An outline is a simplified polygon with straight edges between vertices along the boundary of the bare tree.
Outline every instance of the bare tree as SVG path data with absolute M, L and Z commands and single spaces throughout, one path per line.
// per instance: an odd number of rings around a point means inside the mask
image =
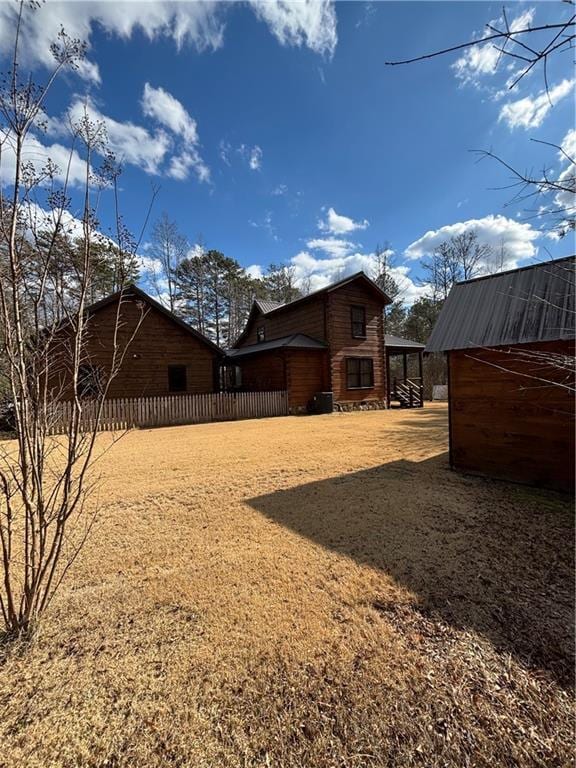
M 571 50 L 574 45 L 575 35 L 573 30 L 576 25 L 576 15 L 572 15 L 568 18 L 557 23 L 516 28 L 509 23 L 505 7 L 503 8 L 502 29 L 490 24 L 486 25 L 488 34 L 465 43 L 461 43 L 439 50 L 404 60 L 384 62 L 388 67 L 414 63 L 475 47 L 492 44 L 500 54 L 500 59 L 506 57 L 522 62 L 520 70 L 507 87 L 512 90 L 515 86 L 538 65 L 542 65 L 545 84 L 548 92 L 547 67 L 549 59 L 553 56 Z M 573 0 L 567 0 L 566 5 L 574 5 Z
M 384 307 L 385 328 L 387 333 L 402 336 L 404 332 L 404 325 L 406 318 L 405 295 L 406 291 L 401 279 L 397 279 L 393 272 L 395 265 L 394 252 L 389 243 L 386 242 L 382 245 L 378 243 L 375 248 L 374 255 L 375 266 L 372 275 L 375 281 L 391 300 L 391 304 Z
M 518 65 L 515 76 L 509 79 L 506 87 L 512 91 L 535 67 L 541 67 L 546 94 L 552 106 L 548 77 L 548 63 L 550 59 L 574 50 L 576 15 L 572 14 L 554 23 L 534 26 L 519 26 L 509 22 L 505 7 L 503 9 L 500 27 L 487 23 L 485 36 L 429 53 L 403 60 L 386 62 L 389 67 L 419 62 L 473 48 L 491 45 L 499 52 L 497 67 L 504 58 Z M 491 158 L 510 172 L 511 180 L 505 187 L 515 190 L 509 205 L 541 198 L 535 207 L 527 211 L 529 217 L 541 219 L 555 237 L 561 238 L 576 229 L 576 171 L 575 158 L 569 155 L 563 147 L 550 142 L 537 141 L 559 151 L 564 167 L 556 171 L 546 166 L 537 174 L 513 166 L 492 150 L 472 150 L 481 158 Z M 574 6 L 574 0 L 564 0 L 565 6 Z
M 295 267 L 292 265 L 274 264 L 270 264 L 267 269 L 263 279 L 266 294 L 268 299 L 282 303 L 287 303 L 300 297 L 302 294 L 301 290 L 296 285 Z
M 556 149 L 564 167 L 555 169 L 545 165 L 539 173 L 524 171 L 514 167 L 491 150 L 473 150 L 480 159 L 493 159 L 510 173 L 510 182 L 501 188 L 513 190 L 513 194 L 505 207 L 513 205 L 531 203 L 532 207 L 527 209 L 528 218 L 536 218 L 541 220 L 548 230 L 559 239 L 576 230 L 576 158 L 572 157 L 562 146 L 549 142 L 531 139 L 536 143 Z
M 169 218 L 168 214 L 164 212 L 153 227 L 149 254 L 157 263 L 151 274 L 151 280 L 159 299 L 167 301 L 170 311 L 175 312 L 177 286 L 175 277 L 178 267 L 187 256 L 190 250 L 190 245 L 187 238 L 179 231 L 177 223 Z
M 444 303 L 454 283 L 476 277 L 482 270 L 487 271 L 492 265 L 494 257 L 494 252 L 491 246 L 485 243 L 480 243 L 476 231 L 468 230 L 440 243 L 434 250 L 431 256 L 422 261 L 422 266 L 425 276 L 423 283 L 430 287 L 432 299 L 436 302 Z
M 120 335 L 122 295 L 117 305 L 113 342 L 108 369 L 91 382 L 86 382 L 85 340 L 89 324 L 87 305 L 94 273 L 93 245 L 98 227 L 98 210 L 103 191 L 113 192 L 118 252 L 125 253 L 136 248 L 124 227 L 117 206 L 117 182 L 120 168 L 106 151 L 105 129 L 86 114 L 72 127 L 72 147 L 84 157 L 80 247 L 67 248 L 66 222 L 70 220 L 67 170 L 62 171 L 49 161 L 40 170 L 23 158 L 30 131 L 39 124 L 48 92 L 60 73 L 76 68 L 84 55 L 85 45 L 61 32 L 52 49 L 55 64 L 45 84 L 39 87 L 19 74 L 19 45 L 23 15 L 35 9 L 21 2 L 15 32 L 12 65 L 0 84 L 0 162 L 6 161 L 12 175 L 0 192 L 0 311 L 2 328 L 0 373 L 12 403 L 17 441 L 3 444 L 0 449 L 0 613 L 8 636 L 22 636 L 32 632 L 84 543 L 94 523 L 97 505 L 86 505 L 95 481 L 92 466 L 96 453 L 96 435 L 104 398 L 126 352 Z M 65 437 L 50 437 L 52 421 L 67 387 L 70 393 L 69 420 Z M 90 428 L 85 427 L 86 410 L 91 414 Z M 61 276 L 72 273 L 73 284 Z M 46 201 L 39 216 L 39 199 Z

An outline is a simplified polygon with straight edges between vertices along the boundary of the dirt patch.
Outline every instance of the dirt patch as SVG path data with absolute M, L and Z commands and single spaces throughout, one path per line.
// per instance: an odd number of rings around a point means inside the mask
M 561 766 L 572 764 L 572 507 L 562 496 L 451 473 L 447 465 L 446 408 L 434 405 L 419 411 L 364 412 L 131 432 L 102 459 L 102 519 L 31 646 L 6 650 L 0 664 L 0 766 L 24 766 L 277 766 L 281 768 L 384 766 Z

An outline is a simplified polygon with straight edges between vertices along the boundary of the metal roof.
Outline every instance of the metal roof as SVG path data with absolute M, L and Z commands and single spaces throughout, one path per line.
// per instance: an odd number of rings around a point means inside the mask
M 300 349 L 323 350 L 327 349 L 327 344 L 304 334 L 292 334 L 292 335 L 258 343 L 235 349 L 231 349 L 227 351 L 227 355 L 235 359 L 241 357 L 282 348 Z
M 284 305 L 284 302 L 278 302 L 267 300 L 256 299 L 255 303 L 263 314 L 270 312 Z
M 451 290 L 425 348 L 425 353 L 480 347 L 570 339 L 575 339 L 575 256 L 551 261 L 455 284 Z
M 403 338 L 388 334 L 385 334 L 385 346 L 388 348 L 403 348 L 417 350 L 424 349 L 425 345 L 415 341 Z

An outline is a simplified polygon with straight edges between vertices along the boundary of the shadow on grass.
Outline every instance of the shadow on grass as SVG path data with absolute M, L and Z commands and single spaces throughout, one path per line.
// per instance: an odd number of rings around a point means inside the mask
M 457 628 L 475 630 L 490 640 L 500 651 L 509 652 L 528 667 L 544 670 L 567 688 L 573 682 L 573 530 L 570 502 L 560 496 L 503 483 L 462 476 L 449 470 L 447 453 L 419 462 L 401 460 L 367 470 L 310 483 L 250 499 L 248 503 L 265 516 L 320 545 L 386 573 L 417 595 L 418 607 Z M 439 425 L 442 417 L 432 413 L 428 419 L 409 420 L 407 427 L 425 430 Z M 378 609 L 378 595 L 367 596 Z

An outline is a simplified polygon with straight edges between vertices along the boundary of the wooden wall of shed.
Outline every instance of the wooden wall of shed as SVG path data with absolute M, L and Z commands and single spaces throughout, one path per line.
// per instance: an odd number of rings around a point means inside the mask
M 324 312 L 324 296 L 320 295 L 308 301 L 298 304 L 291 309 L 273 313 L 269 316 L 257 316 L 250 324 L 247 335 L 239 346 L 242 347 L 257 343 L 257 329 L 262 325 L 265 329 L 265 337 L 267 341 L 297 333 L 304 334 L 321 341 L 325 339 Z
M 574 395 L 562 386 L 545 383 L 529 376 L 559 382 L 566 375 L 532 354 L 554 353 L 574 356 L 574 342 L 548 342 L 487 350 L 454 351 L 449 353 L 450 421 L 451 464 L 455 468 L 524 483 L 570 491 L 574 490 Z
M 327 308 L 327 322 L 331 359 L 331 385 L 335 402 L 355 402 L 367 400 L 386 401 L 386 369 L 384 355 L 384 324 L 382 303 L 374 298 L 374 294 L 360 283 L 352 283 L 329 294 L 329 300 Z M 347 389 L 346 357 L 369 357 L 373 359 L 374 375 L 374 386 L 369 389 Z M 352 337 L 351 316 L 350 308 L 354 305 L 363 305 L 366 311 L 366 338 L 360 339 Z
M 108 394 L 109 398 L 124 397 L 158 396 L 169 394 L 168 375 L 168 365 L 185 365 L 187 373 L 187 393 L 208 393 L 214 391 L 217 354 L 208 346 L 155 309 L 138 301 L 124 299 L 121 310 L 121 323 L 118 334 L 119 350 L 124 349 L 142 317 L 142 311 L 146 313 L 134 338 L 129 345 L 118 375 L 112 380 Z M 84 354 L 85 362 L 102 368 L 107 374 L 111 367 L 114 330 L 117 310 L 117 302 L 101 308 L 89 319 Z M 65 373 L 60 373 L 58 381 L 54 380 L 50 383 L 57 388 L 64 387 L 65 396 L 71 397 L 73 393 Z M 66 333 L 60 335 L 61 351 L 66 345 Z

